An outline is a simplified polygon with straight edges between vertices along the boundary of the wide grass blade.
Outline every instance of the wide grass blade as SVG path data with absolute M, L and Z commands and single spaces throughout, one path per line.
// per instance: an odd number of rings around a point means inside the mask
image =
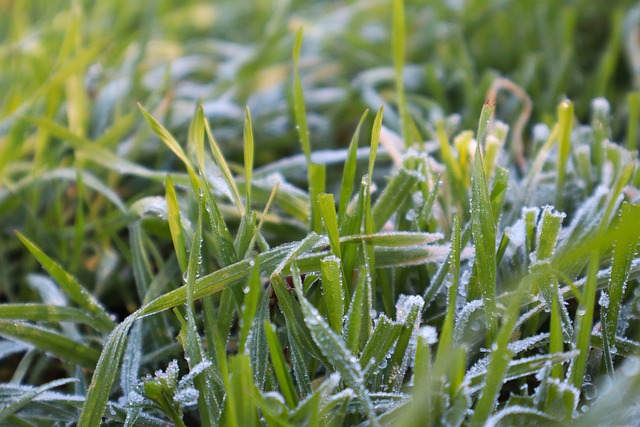
M 324 292 L 324 298 L 328 320 L 333 330 L 338 334 L 342 334 L 342 330 L 343 318 L 345 310 L 345 288 L 342 276 L 342 271 L 340 259 L 334 256 L 325 258 L 321 261 L 322 285 Z
M 102 332 L 110 332 L 110 329 L 105 329 L 104 324 L 91 315 L 82 310 L 76 308 L 56 305 L 29 303 L 23 304 L 0 304 L 0 319 L 48 322 L 69 322 L 86 324 Z
M 489 195 L 488 188 L 484 173 L 481 146 L 486 126 L 495 107 L 485 103 L 479 124 L 478 133 L 478 143 L 472 168 L 471 183 L 472 190 L 471 195 L 471 214 L 472 232 L 476 254 L 476 259 L 474 267 L 478 275 L 478 283 L 484 304 L 488 332 L 487 341 L 491 342 L 495 339 L 497 332 L 496 304 L 495 300 L 496 290 L 496 226 Z
M 572 102 L 565 100 L 558 107 L 558 122 L 559 128 L 557 173 L 556 188 L 556 207 L 562 211 L 564 198 L 563 194 L 565 182 L 567 163 L 571 148 L 571 135 L 573 124 L 574 106 Z
M 77 364 L 88 369 L 93 369 L 98 361 L 100 354 L 98 351 L 83 344 L 75 341 L 55 331 L 21 322 L 10 321 L 4 321 L 0 320 L 0 335 L 9 338 L 18 340 L 32 345 L 42 351 L 44 351 L 67 362 Z

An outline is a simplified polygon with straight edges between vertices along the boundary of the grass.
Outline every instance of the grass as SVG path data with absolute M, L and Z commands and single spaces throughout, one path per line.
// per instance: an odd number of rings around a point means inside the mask
M 636 37 L 640 22 L 632 2 L 576 2 L 562 7 L 552 0 L 443 2 L 432 6 L 408 0 L 339 2 L 259 1 L 250 11 L 233 2 L 174 2 L 0 1 L 0 59 L 0 265 L 0 424 L 21 426 L 94 425 L 430 425 L 627 424 L 636 419 L 640 376 L 639 305 L 640 173 L 637 166 L 639 100 Z

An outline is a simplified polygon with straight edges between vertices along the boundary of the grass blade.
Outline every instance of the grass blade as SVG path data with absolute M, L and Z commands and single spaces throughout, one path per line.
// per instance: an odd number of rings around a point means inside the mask
M 353 189 L 355 176 L 356 172 L 357 162 L 358 142 L 361 128 L 368 112 L 366 110 L 361 117 L 350 143 L 346 160 L 345 162 L 341 181 L 338 217 L 341 231 L 347 222 L 347 210 Z
M 495 295 L 496 291 L 496 226 L 484 173 L 481 146 L 486 125 L 495 107 L 485 103 L 479 124 L 478 134 L 479 138 L 472 170 L 471 181 L 472 192 L 471 201 L 471 214 L 472 232 L 476 253 L 476 260 L 474 266 L 478 274 L 478 283 L 484 304 L 488 334 L 487 339 L 489 343 L 495 339 L 497 332 L 497 325 Z
M 264 325 L 273 367 L 282 393 L 289 408 L 296 408 L 298 401 L 293 384 L 293 381 L 287 367 L 280 343 L 278 339 L 274 325 L 265 321 Z
M 170 230 L 175 252 L 181 269 L 184 273 L 187 269 L 187 254 L 184 235 L 181 221 L 181 217 L 176 192 L 170 177 L 167 177 L 166 186 L 166 193 L 165 195 L 167 207 L 167 220 Z
M 364 383 L 364 375 L 356 357 L 348 349 L 344 341 L 334 333 L 317 310 L 308 301 L 304 296 L 301 289 L 295 288 L 304 316 L 305 322 L 311 333 L 314 340 L 324 355 L 339 373 L 346 384 L 353 389 L 360 402 L 363 411 L 367 416 L 373 426 L 379 426 L 378 420 Z
M 94 317 L 82 310 L 71 307 L 43 304 L 28 303 L 26 304 L 0 304 L 0 319 L 4 319 L 47 322 L 70 322 L 86 324 L 102 332 L 110 332 L 110 329 L 105 329 L 103 324 Z
M 345 307 L 345 290 L 340 259 L 334 256 L 325 258 L 321 261 L 322 285 L 324 292 L 324 298 L 329 322 L 334 331 L 338 334 L 342 334 L 342 326 Z
M 571 134 L 573 126 L 573 121 L 574 107 L 572 102 L 565 100 L 558 105 L 558 121 L 559 127 L 557 175 L 556 188 L 556 205 L 559 210 L 563 210 L 563 193 L 565 181 L 567 163 L 571 147 Z
M 253 169 L 254 151 L 254 141 L 253 132 L 249 107 L 247 106 L 245 110 L 244 139 L 244 158 L 245 180 L 245 192 L 246 198 L 245 205 L 246 209 L 244 214 L 248 216 L 251 209 L 251 181 Z
M 341 254 L 340 249 L 340 239 L 337 219 L 335 209 L 335 204 L 333 194 L 329 194 L 323 193 L 318 196 L 318 204 L 320 212 L 322 216 L 324 227 L 330 242 L 332 252 L 336 257 L 340 257 Z
M 294 107 L 296 126 L 303 151 L 306 157 L 307 163 L 311 165 L 311 148 L 308 129 L 303 91 L 299 70 L 299 60 L 301 51 L 303 36 L 302 27 L 297 32 L 293 47 L 294 95 Z
M 11 321 L 0 321 L 0 335 L 28 343 L 41 350 L 51 354 L 67 362 L 76 364 L 89 369 L 93 369 L 96 365 L 100 356 L 99 352 L 85 345 L 75 341 L 55 331 L 32 325 L 26 323 Z
M 16 400 L 8 404 L 1 409 L 0 410 L 0 423 L 6 422 L 7 418 L 19 411 L 40 395 L 47 391 L 70 383 L 77 382 L 78 380 L 74 378 L 66 378 L 52 381 L 35 388 L 23 394 Z
M 61 287 L 69 297 L 73 301 L 81 307 L 94 315 L 101 324 L 104 329 L 109 330 L 113 329 L 114 323 L 111 317 L 93 295 L 92 295 L 71 275 L 67 272 L 48 256 L 36 245 L 20 232 L 16 232 L 17 236 L 21 241 L 51 276 Z

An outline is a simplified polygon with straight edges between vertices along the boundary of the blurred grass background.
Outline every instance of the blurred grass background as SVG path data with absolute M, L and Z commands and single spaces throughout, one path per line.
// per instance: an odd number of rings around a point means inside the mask
M 187 138 L 188 125 L 199 101 L 227 158 L 241 164 L 243 106 L 250 106 L 256 139 L 256 166 L 299 152 L 291 102 L 291 50 L 294 29 L 305 27 L 301 71 L 314 149 L 346 147 L 363 109 L 385 105 L 385 126 L 399 132 L 391 48 L 391 3 L 387 1 L 305 1 L 263 0 L 251 2 L 225 1 L 79 1 L 0 0 L 0 247 L 0 300 L 27 301 L 32 291 L 22 285 L 36 264 L 14 237 L 14 230 L 23 230 L 85 283 L 90 283 L 115 311 L 125 312 L 135 308 L 129 246 L 131 217 L 123 214 L 117 203 L 129 205 L 143 197 L 163 193 L 164 173 L 181 168 L 146 125 L 135 105 L 139 101 L 182 142 Z M 589 99 L 604 95 L 611 103 L 613 138 L 623 139 L 629 112 L 627 95 L 640 82 L 639 10 L 633 1 L 479 0 L 406 1 L 407 31 L 407 63 L 405 81 L 409 108 L 425 139 L 432 138 L 433 124 L 455 113 L 463 128 L 474 127 L 488 89 L 498 76 L 510 79 L 535 101 L 529 124 L 552 121 L 556 105 L 565 96 L 575 101 L 577 118 L 588 122 Z M 512 125 L 523 109 L 522 98 L 502 90 L 497 117 Z M 160 234 L 170 241 L 164 227 L 146 219 L 142 236 Z

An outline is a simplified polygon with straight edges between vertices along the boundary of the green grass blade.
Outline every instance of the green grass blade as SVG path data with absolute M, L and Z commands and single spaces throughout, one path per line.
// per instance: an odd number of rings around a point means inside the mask
M 234 242 L 224 219 L 214 198 L 212 197 L 207 197 L 206 203 L 207 207 L 206 211 L 208 216 L 210 225 L 212 232 L 212 240 L 214 252 L 223 266 L 231 265 L 238 261 L 238 256 L 234 246 Z
M 339 372 L 346 385 L 353 389 L 360 402 L 363 411 L 366 415 L 373 426 L 379 426 L 378 420 L 364 383 L 364 375 L 356 357 L 348 349 L 344 341 L 334 333 L 323 317 L 304 296 L 300 288 L 296 288 L 296 292 L 304 315 L 305 322 L 311 333 L 315 342 L 333 367 Z
M 16 235 L 32 254 L 51 276 L 62 288 L 72 301 L 95 316 L 105 329 L 110 330 L 114 328 L 114 323 L 110 316 L 102 305 L 71 275 L 67 272 L 48 256 L 36 245 L 20 232 L 16 232 Z
M 289 408 L 295 408 L 299 402 L 294 388 L 293 381 L 290 374 L 282 351 L 282 347 L 278 339 L 274 325 L 265 321 L 264 326 L 272 362 L 272 365 L 282 393 Z
M 341 183 L 338 216 L 341 231 L 347 222 L 347 210 L 353 190 L 357 164 L 357 156 L 359 136 L 362 125 L 368 112 L 367 110 L 361 117 L 350 143 L 346 160 L 344 166 Z
M 563 210 L 563 193 L 565 182 L 567 163 L 571 147 L 571 134 L 573 126 L 573 122 L 574 106 L 572 102 L 565 100 L 558 107 L 558 122 L 559 126 L 558 147 L 558 153 L 556 191 L 556 206 L 559 210 Z
M 255 243 L 261 235 L 262 228 L 270 207 L 273 201 L 276 196 L 279 186 L 279 181 L 273 187 L 271 193 L 263 211 L 258 224 L 254 232 L 248 245 L 245 253 L 244 258 L 249 258 L 254 248 Z
M 508 371 L 510 361 L 513 355 L 513 351 L 507 347 L 513 332 L 514 326 L 518 317 L 518 310 L 520 306 L 520 302 L 524 295 L 523 289 L 519 288 L 515 293 L 509 303 L 502 326 L 496 340 L 495 346 L 492 351 L 484 385 L 476 403 L 475 410 L 470 422 L 470 426 L 481 426 L 485 424 L 494 406 L 495 399 L 503 385 L 503 380 Z
M 187 254 L 184 235 L 181 221 L 181 217 L 176 192 L 170 177 L 167 177 L 165 195 L 167 206 L 167 218 L 175 251 L 180 267 L 183 272 L 187 270 Z
M 187 295 L 186 302 L 186 331 L 184 331 L 184 340 L 182 343 L 184 347 L 190 370 L 192 370 L 205 359 L 196 322 L 196 317 L 194 301 L 194 289 L 199 267 L 201 263 L 202 227 L 204 212 L 203 200 L 201 199 L 200 207 L 194 237 L 189 255 L 188 266 L 186 272 L 186 283 L 185 283 Z M 194 386 L 199 393 L 198 398 L 198 410 L 202 425 L 211 426 L 215 425 L 215 416 L 219 411 L 212 388 L 210 387 L 206 377 L 206 371 L 194 377 Z
M 324 292 L 324 298 L 329 322 L 334 331 L 338 334 L 342 334 L 342 325 L 345 308 L 345 290 L 341 266 L 340 258 L 333 256 L 325 258 L 321 261 L 322 285 Z
M 205 130 L 205 120 L 203 108 L 201 104 L 199 104 L 196 110 L 196 114 L 193 121 L 192 126 L 193 144 L 195 151 L 199 169 L 203 176 L 205 172 L 205 152 L 204 148 Z
M 401 295 L 396 305 L 396 323 L 403 325 L 394 351 L 388 363 L 388 367 L 386 371 L 385 384 L 388 391 L 397 390 L 402 383 L 405 373 L 402 369 L 404 358 L 412 335 L 414 331 L 422 309 L 424 305 L 424 300 L 419 296 L 412 295 L 412 296 Z
M 375 204 L 372 209 L 372 214 L 376 231 L 381 230 L 385 223 L 395 212 L 397 208 L 403 204 L 407 197 L 409 197 L 415 185 L 419 182 L 420 178 L 417 173 L 401 168 L 398 172 L 387 185 Z
M 627 102 L 629 113 L 627 124 L 626 137 L 626 148 L 630 151 L 638 150 L 638 138 L 640 118 L 640 91 L 629 92 L 627 96 Z
M 495 300 L 496 288 L 496 227 L 483 167 L 481 144 L 486 125 L 494 108 L 485 103 L 480 119 L 478 133 L 479 139 L 472 168 L 471 183 L 472 190 L 471 201 L 471 214 L 472 232 L 476 253 L 476 260 L 474 266 L 478 274 L 478 283 L 484 304 L 488 334 L 487 339 L 491 343 L 497 334 L 496 304 Z
M 401 124 L 401 132 L 406 147 L 410 147 L 413 141 L 411 130 L 411 121 L 407 106 L 406 98 L 404 90 L 404 64 L 405 60 L 406 30 L 404 4 L 402 0 L 393 0 L 393 7 L 392 49 L 395 74 L 395 80 L 397 95 L 397 99 Z
M 364 243 L 378 247 L 393 247 L 398 248 L 410 246 L 426 245 L 442 239 L 444 235 L 437 233 L 407 232 L 402 231 L 390 232 L 371 234 L 359 234 L 341 237 L 339 240 L 341 244 L 350 243 Z
M 326 169 L 325 165 L 313 163 L 308 164 L 309 193 L 311 208 L 311 223 L 313 231 L 317 233 L 322 233 L 322 208 L 320 207 L 318 197 L 325 192 L 326 184 Z
M 325 359 L 319 354 L 309 331 L 305 326 L 302 314 L 298 305 L 294 303 L 295 299 L 289 292 L 287 284 L 280 275 L 272 275 L 271 278 L 272 287 L 277 297 L 278 306 L 284 315 L 291 346 L 295 345 L 298 350 L 302 349 L 306 349 L 308 353 L 320 360 L 325 361 Z M 294 366 L 299 387 L 303 390 L 303 395 L 311 390 L 310 383 L 306 369 L 302 369 L 302 365 L 295 365 L 302 362 L 302 353 L 299 352 L 297 360 L 294 360 Z
M 4 423 L 7 419 L 9 417 L 16 413 L 25 407 L 40 395 L 51 389 L 55 388 L 78 381 L 76 378 L 65 378 L 52 381 L 35 388 L 21 395 L 19 398 L 0 409 L 0 423 Z
M 606 332 L 609 343 L 615 343 L 615 333 L 617 329 L 619 316 L 628 280 L 629 271 L 640 236 L 625 232 L 617 242 L 614 249 L 611 270 L 611 274 L 608 288 L 609 294 L 609 304 L 606 308 L 607 327 Z M 640 206 L 623 203 L 621 210 L 620 222 L 618 226 L 618 230 L 627 230 L 630 223 L 640 221 Z
M 241 331 L 238 349 L 238 353 L 243 353 L 254 319 L 258 310 L 258 306 L 260 298 L 260 271 L 259 264 L 255 263 L 249 276 L 248 275 L 247 283 L 243 291 L 244 294 L 243 307 L 241 315 Z
M 377 154 L 381 131 L 383 118 L 384 106 L 381 106 L 374 120 L 371 137 L 370 150 L 369 158 L 368 171 L 369 183 L 373 176 L 374 167 Z
M 28 303 L 24 304 L 0 304 L 0 319 L 5 319 L 46 322 L 70 322 L 86 324 L 102 332 L 110 332 L 111 328 L 105 328 L 103 324 L 94 317 L 82 310 L 71 307 L 43 304 Z
M 330 244 L 333 255 L 340 257 L 341 253 L 340 248 L 340 239 L 337 219 L 335 209 L 335 204 L 333 194 L 329 194 L 323 193 L 318 196 L 318 204 L 325 230 L 329 239 Z
M 365 380 L 369 380 L 377 368 L 382 362 L 398 339 L 403 326 L 383 315 L 377 321 L 374 329 L 367 343 L 362 351 L 359 361 L 361 366 L 365 371 Z
M 347 316 L 347 322 L 345 326 L 344 337 L 346 341 L 347 348 L 354 354 L 359 354 L 361 347 L 366 340 L 361 338 L 362 333 L 365 328 L 371 328 L 366 323 L 369 319 L 368 313 L 371 307 L 371 273 L 368 268 L 368 264 L 362 259 L 360 263 L 360 267 L 353 295 L 351 299 L 350 305 Z
M 302 27 L 296 33 L 293 49 L 294 93 L 294 107 L 296 126 L 303 151 L 306 157 L 307 163 L 311 165 L 311 148 L 308 129 L 305 104 L 302 85 L 299 70 L 299 60 L 301 51 L 303 36 Z
M 237 421 L 239 426 L 254 426 L 258 425 L 258 416 L 257 409 L 252 400 L 246 397 L 255 393 L 255 386 L 253 382 L 253 376 L 250 364 L 249 356 L 245 354 L 240 354 L 229 359 L 230 374 L 234 380 L 230 384 L 229 394 L 234 394 L 234 406 L 231 406 L 227 400 L 227 412 L 235 412 Z
M 451 346 L 453 341 L 453 331 L 456 313 L 456 305 L 460 276 L 460 257 L 462 248 L 461 243 L 461 232 L 460 217 L 456 215 L 453 220 L 453 226 L 451 240 L 451 252 L 449 258 L 449 272 L 451 276 L 450 280 L 445 284 L 448 288 L 448 304 L 444 324 L 440 333 L 438 348 L 434 368 L 434 372 L 438 375 L 442 373 L 446 365 L 447 358 L 451 350 Z
M 213 136 L 208 120 L 205 118 L 204 122 L 205 130 L 211 151 L 216 162 L 221 171 L 226 182 L 231 192 L 233 200 L 235 203 L 240 214 L 246 211 L 243 205 L 239 190 L 228 165 L 220 149 Z
M 51 354 L 63 360 L 89 369 L 93 369 L 98 361 L 100 353 L 94 349 L 73 340 L 55 331 L 32 325 L 26 323 L 11 321 L 0 321 L 0 335 L 22 341 L 28 343 L 41 350 Z
M 246 197 L 245 204 L 246 209 L 244 214 L 248 215 L 251 210 L 251 181 L 253 169 L 254 153 L 254 141 L 253 132 L 249 107 L 247 106 L 245 110 L 244 139 L 244 158 L 245 180 L 245 193 Z

